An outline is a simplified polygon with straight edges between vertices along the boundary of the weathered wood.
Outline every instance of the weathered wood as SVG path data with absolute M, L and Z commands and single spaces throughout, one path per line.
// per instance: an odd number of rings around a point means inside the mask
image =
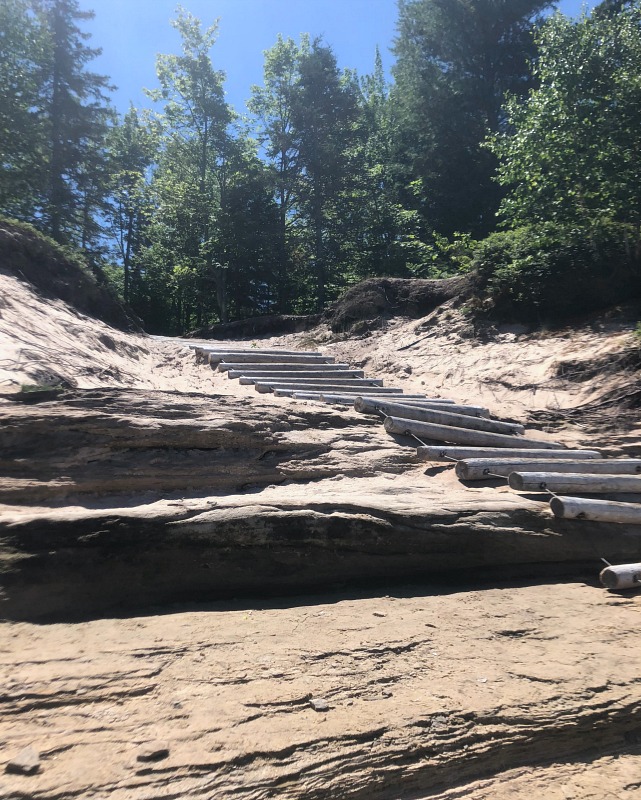
M 633 503 L 617 502 L 613 501 L 572 497 L 553 497 L 550 502 L 550 507 L 555 517 L 563 519 L 572 519 L 611 523 L 630 524 L 641 524 L 641 505 Z
M 426 403 L 430 407 L 435 407 L 453 413 L 463 413 L 472 416 L 490 418 L 490 413 L 487 408 L 475 405 L 458 403 L 454 400 L 437 398 L 425 397 L 427 398 L 417 400 L 409 399 L 402 402 L 407 405 L 423 407 Z
M 419 407 L 392 403 L 383 408 L 381 404 L 377 405 L 383 413 L 400 418 L 413 420 L 440 425 L 510 435 L 522 434 L 524 430 L 522 425 L 498 421 L 462 414 L 451 413 L 442 409 Z M 373 409 L 373 404 L 364 401 L 355 403 L 356 410 L 366 413 L 372 413 Z M 369 408 L 369 412 L 364 409 Z
M 348 395 L 337 393 L 338 394 L 319 393 L 322 400 L 329 403 L 342 404 L 353 406 L 355 401 L 355 396 L 347 394 Z M 367 390 L 369 396 L 374 393 L 374 397 L 380 397 L 381 395 L 375 393 L 378 387 L 374 387 L 374 390 L 370 389 Z M 401 395 L 402 391 L 399 388 L 399 394 L 393 394 L 394 398 L 402 396 L 406 398 L 406 395 Z M 390 395 L 386 392 L 383 396 L 386 397 Z M 299 393 L 294 393 L 295 398 Z M 408 396 L 412 397 L 415 395 L 410 395 Z
M 270 382 L 256 382 L 254 385 L 257 391 L 264 393 L 283 389 L 297 391 L 307 391 L 331 394 L 344 393 L 348 393 L 356 395 L 361 395 L 365 392 L 369 392 L 372 388 L 376 389 L 376 394 L 400 394 L 403 390 L 399 388 L 389 387 L 380 387 L 363 386 L 363 384 L 352 384 L 350 381 L 343 385 L 339 384 L 327 384 L 281 383 L 272 381 Z
M 526 459 L 536 459 L 540 458 L 553 459 L 566 459 L 570 458 L 591 459 L 598 459 L 603 458 L 598 451 L 590 450 L 576 450 L 562 449 L 556 450 L 542 449 L 487 447 L 463 447 L 440 445 L 432 446 L 419 446 L 416 451 L 420 460 L 438 462 L 442 461 L 449 462 L 472 458 L 493 458 L 504 457 Z
M 212 367 L 217 367 L 221 361 L 225 361 L 237 363 L 314 363 L 334 363 L 334 358 L 329 356 L 317 355 L 290 355 L 276 354 L 272 355 L 264 354 L 230 352 L 228 353 L 209 353 L 209 362 Z
M 359 388 L 358 392 L 344 392 L 342 387 L 337 387 L 333 390 L 327 390 L 323 389 L 311 390 L 297 388 L 289 389 L 283 389 L 279 388 L 274 391 L 275 396 L 296 397 L 296 399 L 317 399 L 323 402 L 323 398 L 326 396 L 333 398 L 340 396 L 345 399 L 346 404 L 352 405 L 356 396 L 363 394 L 363 390 Z M 394 397 L 402 396 L 403 390 L 399 388 L 393 389 L 391 393 L 389 387 L 367 387 L 367 394 L 378 396 L 383 395 L 388 396 L 392 393 Z M 297 397 L 298 395 L 305 395 L 305 397 Z
M 446 400 L 440 397 L 427 397 L 423 394 L 421 395 L 407 394 L 403 396 L 408 405 L 417 406 L 423 403 L 438 403 L 439 405 L 446 406 L 456 405 L 455 400 Z M 465 408 L 477 408 L 477 406 L 465 406 Z
M 389 416 L 384 423 L 386 431 L 390 433 L 413 435 L 421 439 L 427 439 L 471 446 L 491 446 L 518 448 L 562 449 L 562 444 L 531 439 L 519 436 L 515 436 L 431 423 Z
M 307 370 L 299 372 L 280 372 L 276 373 L 268 371 L 254 371 L 248 372 L 237 370 L 227 372 L 230 379 L 240 379 L 241 384 L 253 383 L 257 380 L 267 381 L 271 379 L 281 381 L 293 381 L 313 379 L 319 379 L 328 380 L 335 379 L 344 380 L 342 379 L 364 378 L 364 370 L 341 370 L 325 371 Z
M 241 384 L 248 385 L 252 383 L 264 385 L 277 385 L 287 386 L 287 388 L 294 388 L 298 387 L 302 390 L 314 386 L 320 389 L 327 387 L 353 387 L 363 393 L 369 387 L 375 386 L 380 388 L 383 383 L 383 379 L 351 378 L 344 379 L 336 378 L 312 378 L 306 379 L 302 378 L 290 379 L 271 378 L 271 379 L 260 378 L 254 379 L 247 376 L 240 379 Z
M 475 407 L 472 411 L 468 407 L 451 404 L 434 403 L 426 400 L 419 405 L 403 401 L 390 401 L 368 400 L 364 398 L 360 398 L 355 401 L 355 410 L 361 413 L 377 414 L 380 410 L 384 414 L 432 422 L 439 422 L 440 420 L 432 418 L 424 413 L 427 410 L 439 411 L 456 416 L 460 415 L 478 417 Z M 468 427 L 468 425 L 460 425 L 460 427 Z M 522 433 L 522 426 L 518 426 L 521 430 Z
M 255 371 L 286 372 L 294 372 L 311 370 L 318 371 L 324 371 L 347 370 L 351 367 L 345 363 L 326 363 L 319 360 L 311 362 L 295 363 L 249 362 L 245 363 L 231 362 L 220 362 L 217 367 L 218 372 L 241 371 L 245 374 L 255 373 Z
M 578 473 L 567 474 L 556 472 L 533 472 L 515 471 L 510 474 L 508 480 L 509 486 L 518 491 L 534 492 L 541 491 L 551 491 L 557 493 L 564 493 L 568 492 L 594 494 L 607 493 L 641 493 L 641 477 L 634 476 L 580 474 Z
M 322 355 L 317 351 L 296 350 L 269 348 L 256 348 L 248 347 L 244 348 L 224 346 L 212 346 L 192 344 L 187 346 L 197 352 L 200 351 L 204 353 L 228 353 L 232 352 L 261 354 L 274 355 L 272 354 L 295 355 Z
M 620 475 L 632 475 L 641 473 L 641 459 L 594 459 L 590 460 L 566 459 L 522 459 L 518 458 L 468 459 L 459 461 L 456 466 L 456 475 L 463 480 L 483 480 L 493 475 L 507 477 L 513 472 L 541 472 L 599 474 Z
M 613 565 L 609 566 L 602 570 L 600 574 L 600 582 L 607 588 L 611 590 L 620 590 L 634 588 L 641 589 L 641 563 L 631 563 L 633 564 Z

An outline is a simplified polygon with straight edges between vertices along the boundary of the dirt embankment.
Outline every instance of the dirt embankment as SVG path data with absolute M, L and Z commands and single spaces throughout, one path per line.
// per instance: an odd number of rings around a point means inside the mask
M 641 535 L 634 527 L 579 524 L 554 520 L 541 498 L 516 495 L 497 482 L 466 488 L 446 466 L 418 463 L 412 441 L 387 436 L 377 419 L 322 405 L 260 395 L 197 362 L 181 344 L 115 330 L 7 275 L 0 275 L 3 303 L 0 313 L 1 378 L 7 391 L 53 378 L 67 389 L 33 405 L 0 398 L 0 603 L 5 613 L 0 674 L 4 687 L 0 768 L 29 744 L 41 754 L 38 774 L 1 774 L 0 797 L 87 797 L 138 800 L 149 797 L 418 798 L 610 797 L 635 798 L 641 770 L 640 595 L 610 596 L 595 584 L 600 561 L 641 558 Z M 255 341 L 261 346 L 315 347 L 407 389 L 486 404 L 497 415 L 527 422 L 531 434 L 641 457 L 635 403 L 619 413 L 637 376 L 631 322 L 607 317 L 574 330 L 529 333 L 519 328 L 484 331 L 481 339 L 455 297 L 416 319 L 382 317 L 359 337 L 336 334 L 326 322 L 311 331 Z M 589 364 L 611 365 L 622 358 L 605 383 Z

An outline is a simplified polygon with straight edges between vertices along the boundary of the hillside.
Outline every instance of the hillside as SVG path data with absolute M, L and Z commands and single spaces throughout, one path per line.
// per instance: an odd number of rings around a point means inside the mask
M 7 273 L 0 275 L 0 378 L 5 388 L 1 401 L 0 564 L 5 710 L 0 726 L 3 765 L 29 744 L 41 754 L 38 775 L 6 773 L 0 777 L 0 797 L 93 797 L 138 800 L 151 797 L 415 798 L 634 797 L 641 765 L 639 702 L 640 594 L 610 595 L 596 584 L 601 560 L 639 560 L 639 539 L 636 527 L 554 520 L 539 497 L 513 493 L 500 482 L 465 487 L 447 467 L 417 461 L 415 442 L 387 435 L 378 420 L 346 408 L 261 394 L 198 362 L 182 342 L 116 330 Z M 554 332 L 478 327 L 454 297 L 414 320 L 385 314 L 356 335 L 332 331 L 329 321 L 301 333 L 243 342 L 245 346 L 315 349 L 410 390 L 486 405 L 495 416 L 525 422 L 528 436 L 640 457 L 635 313 L 619 311 Z

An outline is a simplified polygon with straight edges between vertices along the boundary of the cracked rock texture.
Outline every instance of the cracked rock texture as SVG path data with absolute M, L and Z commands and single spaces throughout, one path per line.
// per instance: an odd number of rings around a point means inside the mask
M 54 299 L 39 297 L 25 284 L 0 273 L 0 380 L 7 395 L 23 384 L 60 384 L 67 388 L 0 400 L 0 735 L 0 800 L 104 800 L 209 799 L 508 800 L 637 800 L 641 791 L 641 594 L 609 594 L 595 584 L 602 561 L 639 561 L 641 538 L 638 528 L 559 521 L 552 518 L 544 495 L 515 495 L 500 481 L 465 487 L 447 466 L 416 462 L 414 441 L 386 435 L 379 421 L 348 410 L 259 395 L 198 363 L 179 343 L 118 332 Z M 613 388 L 628 391 L 630 374 L 602 378 L 576 366 L 615 360 L 630 334 L 606 325 L 537 335 L 498 330 L 488 342 L 462 336 L 468 323 L 446 304 L 421 321 L 392 320 L 364 339 L 335 338 L 326 330 L 261 342 L 261 346 L 314 347 L 408 389 L 486 404 L 496 414 L 539 425 L 528 435 L 605 448 L 609 455 L 640 455 L 638 420 L 619 430 L 616 409 L 596 426 L 565 413 Z M 10 771 L 27 752 L 39 757 L 37 775 Z M 583 378 L 568 383 L 567 364 Z
M 65 625 L 8 624 L 0 664 L 3 690 L 0 739 L 16 749 L 37 742 L 43 764 L 38 776 L 0 776 L 1 798 L 203 798 L 426 798 L 485 797 L 636 798 L 641 779 L 641 636 L 638 626 L 641 597 L 613 597 L 595 587 L 570 583 L 472 590 L 406 591 L 387 596 L 305 597 L 287 603 L 165 608 L 162 613 Z M 159 740 L 167 745 L 167 758 L 143 764 L 136 757 L 142 748 Z M 327 711 L 315 711 L 309 700 L 321 697 L 327 702 Z
M 417 461 L 412 441 L 388 437 L 378 419 L 317 404 L 281 404 L 243 397 L 188 395 L 120 389 L 69 390 L 57 399 L 34 405 L 7 403 L 2 409 L 0 499 L 0 612 L 9 619 L 84 618 L 153 604 L 235 597 L 240 595 L 297 593 L 347 585 L 382 584 L 393 580 L 450 579 L 525 577 L 594 575 L 602 555 L 612 561 L 635 560 L 640 540 L 634 528 L 554 519 L 543 496 L 529 500 L 500 486 L 464 487 L 447 466 L 430 468 Z

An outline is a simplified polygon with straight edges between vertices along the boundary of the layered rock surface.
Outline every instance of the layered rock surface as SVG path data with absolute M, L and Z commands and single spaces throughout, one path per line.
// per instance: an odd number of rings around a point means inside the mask
M 449 468 L 417 462 L 412 440 L 389 437 L 378 420 L 343 409 L 264 396 L 208 369 L 175 343 L 115 331 L 0 275 L 3 299 L 0 317 L 0 379 L 8 393 L 24 383 L 59 384 L 67 389 L 33 394 L 30 405 L 0 399 L 0 660 L 0 770 L 33 751 L 38 773 L 0 772 L 0 798 L 148 800 L 152 798 L 356 798 L 380 800 L 551 798 L 594 800 L 637 798 L 641 784 L 640 595 L 610 595 L 595 584 L 601 561 L 640 560 L 641 534 L 634 527 L 555 521 L 543 495 L 515 495 L 500 481 L 465 487 Z M 605 448 L 609 454 L 640 455 L 638 430 L 616 430 L 614 414 L 602 426 L 567 425 L 562 414 L 606 389 L 598 375 L 573 383 L 560 376 L 563 364 L 614 358 L 628 334 L 586 330 L 537 336 L 499 331 L 488 343 L 466 338 L 453 310 L 444 306 L 420 322 L 393 321 L 367 338 L 346 340 L 318 329 L 315 343 L 285 337 L 264 346 L 315 347 L 407 388 L 487 404 L 493 412 L 524 422 L 528 409 L 541 415 L 528 435 Z M 607 385 L 626 392 L 631 380 L 623 374 Z
M 57 399 L 34 405 L 7 402 L 1 410 L 0 547 L 3 615 L 13 619 L 83 618 L 153 604 L 244 595 L 301 592 L 339 586 L 424 578 L 534 576 L 595 574 L 602 556 L 614 561 L 636 558 L 640 540 L 634 528 L 554 519 L 543 496 L 529 498 L 509 492 L 502 484 L 469 488 L 457 481 L 451 468 L 419 463 L 411 439 L 388 437 L 377 418 L 318 404 L 266 401 L 256 395 L 244 397 L 189 395 L 133 390 L 68 390 Z
M 377 597 L 301 597 L 286 603 L 166 608 L 144 616 L 91 621 L 72 626 L 14 623 L 6 626 L 0 665 L 3 681 L 0 738 L 9 745 L 2 757 L 31 743 L 39 750 L 43 768 L 37 776 L 0 776 L 1 798 L 106 798 L 133 800 L 167 797 L 266 798 L 387 798 L 524 797 L 636 798 L 641 777 L 641 670 L 640 597 L 611 597 L 599 588 L 571 583 L 544 586 L 471 587 L 430 593 L 424 587 Z M 165 743 L 168 755 L 150 763 L 137 758 L 157 741 Z

